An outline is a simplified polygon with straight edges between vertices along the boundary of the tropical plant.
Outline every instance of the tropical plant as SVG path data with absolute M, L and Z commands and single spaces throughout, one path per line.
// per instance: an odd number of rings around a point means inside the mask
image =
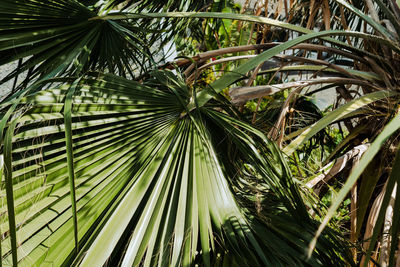
M 397 177 L 398 126 L 399 52 L 399 21 L 400 15 L 398 2 L 367 1 L 351 3 L 339 0 L 318 2 L 299 1 L 291 2 L 292 7 L 291 12 L 286 12 L 285 20 L 306 28 L 295 28 L 292 24 L 279 26 L 305 34 L 281 44 L 271 43 L 272 39 L 265 38 L 272 30 L 268 27 L 275 24 L 265 19 L 246 19 L 255 23 L 268 25 L 259 30 L 265 42 L 242 48 L 242 51 L 268 49 L 265 54 L 278 47 L 288 45 L 293 50 L 289 53 L 275 55 L 280 64 L 265 70 L 257 68 L 248 76 L 251 83 L 255 75 L 261 76 L 267 73 L 286 73 L 292 71 L 300 71 L 307 74 L 286 76 L 281 74 L 278 83 L 249 87 L 249 84 L 242 84 L 230 91 L 230 95 L 235 103 L 256 99 L 272 95 L 283 90 L 292 89 L 282 108 L 280 116 L 275 121 L 274 129 L 268 130 L 272 138 L 275 138 L 285 154 L 290 155 L 297 166 L 296 161 L 309 158 L 310 152 L 303 150 L 307 142 L 313 143 L 315 138 L 323 144 L 325 137 L 317 137 L 327 126 L 337 123 L 338 128 L 347 127 L 348 135 L 332 152 L 324 158 L 325 164 L 318 173 L 303 180 L 307 188 L 319 187 L 314 191 L 320 194 L 320 190 L 326 183 L 343 182 L 343 186 L 336 196 L 319 230 L 323 229 L 344 200 L 351 196 L 350 212 L 351 221 L 349 226 L 350 239 L 358 249 L 353 249 L 354 258 L 363 265 L 368 264 L 373 251 L 374 261 L 384 265 L 393 266 L 400 258 L 396 253 L 399 237 L 399 219 L 394 211 L 398 210 Z M 295 106 L 304 97 L 309 97 L 318 92 L 325 92 L 332 89 L 336 91 L 337 101 L 335 108 L 321 119 L 293 132 L 296 114 L 301 114 L 302 110 Z M 268 111 L 263 116 L 272 118 L 276 116 Z M 324 36 L 316 41 L 310 42 L 317 35 Z M 292 79 L 289 83 L 284 77 Z M 324 29 L 328 31 L 316 33 Z M 225 63 L 230 58 L 224 58 Z M 314 85 L 321 85 L 319 89 Z
M 198 263 L 206 265 L 315 265 L 340 263 L 349 260 L 345 243 L 335 231 L 327 229 L 312 258 L 305 258 L 305 249 L 318 225 L 308 213 L 279 149 L 260 132 L 241 120 L 236 110 L 224 98 L 187 86 L 183 79 L 169 71 L 148 71 L 154 62 L 149 48 L 141 39 L 148 36 L 147 30 L 141 29 L 149 17 L 173 17 L 181 14 L 133 13 L 144 9 L 137 6 L 128 14 L 109 14 L 113 19 L 95 14 L 107 8 L 109 3 L 104 7 L 91 4 L 90 8 L 72 0 L 44 1 L 5 1 L 0 10 L 3 17 L 0 47 L 4 64 L 19 59 L 19 66 L 4 78 L 3 82 L 16 78 L 26 70 L 26 77 L 0 105 L 3 111 L 0 126 L 4 164 L 1 201 L 1 252 L 3 265 L 81 265 L 85 266 L 116 265 L 191 265 Z M 255 212 L 253 202 L 254 189 L 261 207 L 268 207 L 265 212 Z M 150 37 L 166 38 L 151 27 Z M 132 81 L 136 68 L 142 82 Z M 255 187 L 247 183 L 258 181 Z
M 315 193 L 321 194 L 324 184 L 339 182 L 344 183 L 342 190 L 337 194 L 332 186 L 329 191 L 335 194 L 332 205 L 320 228 L 323 229 L 344 200 L 351 196 L 350 212 L 351 221 L 349 226 L 350 238 L 355 246 L 353 250 L 354 258 L 363 265 L 368 263 L 373 251 L 374 256 L 372 260 L 381 264 L 393 266 L 400 258 L 396 253 L 399 237 L 399 220 L 393 211 L 398 210 L 400 206 L 395 206 L 398 201 L 396 176 L 398 172 L 395 159 L 398 149 L 397 126 L 400 53 L 399 25 L 400 11 L 398 2 L 394 1 L 364 1 L 348 2 L 339 0 L 318 2 L 312 1 L 292 1 L 290 12 L 276 12 L 285 20 L 294 24 L 279 24 L 266 18 L 242 16 L 244 20 L 250 22 L 251 30 L 257 38 L 250 40 L 247 45 L 208 52 L 195 57 L 202 72 L 207 67 L 227 62 L 253 58 L 246 63 L 254 62 L 252 73 L 240 72 L 242 66 L 234 70 L 230 77 L 236 76 L 237 80 L 236 87 L 230 90 L 229 94 L 234 104 L 239 105 L 247 101 L 259 100 L 255 109 L 256 113 L 263 97 L 268 97 L 284 90 L 291 90 L 285 102 L 280 105 L 281 113 L 277 119 L 275 110 L 267 110 L 259 118 L 262 122 L 274 120 L 274 127 L 265 129 L 292 159 L 295 165 L 304 164 L 300 160 L 307 159 L 312 153 L 304 148 L 316 143 L 315 138 L 321 144 L 316 147 L 326 153 L 323 147 L 327 135 L 320 135 L 330 125 L 337 124 L 339 129 L 343 127 L 347 128 L 348 135 L 333 149 L 332 153 L 321 156 L 321 162 L 325 162 L 320 171 L 309 177 L 300 177 L 308 188 L 316 188 Z M 313 121 L 307 126 L 297 130 L 296 114 L 305 114 L 297 105 L 303 98 L 333 90 L 337 98 L 334 109 L 317 122 Z M 297 32 L 296 35 L 280 35 L 285 43 L 276 43 L 276 31 L 270 25 L 277 26 Z M 269 73 L 280 78 L 276 81 L 271 79 L 254 87 L 249 86 L 260 76 L 264 76 Z M 278 66 L 265 68 L 265 62 L 257 61 L 263 65 L 256 65 L 256 58 L 268 59 L 274 54 Z M 223 57 L 205 65 L 201 65 L 210 55 Z M 259 51 L 270 49 L 264 52 L 265 56 L 248 55 L 249 51 Z M 278 54 L 285 45 L 292 50 L 283 54 Z M 298 75 L 284 75 L 297 70 Z M 228 53 L 247 52 L 239 56 Z M 263 12 L 259 5 L 256 14 Z M 312 41 L 317 35 L 321 35 L 316 41 Z M 328 30 L 319 34 L 317 30 Z M 262 36 L 261 44 L 257 36 Z M 308 123 L 303 119 L 300 123 Z
M 12 93 L 1 103 L 2 117 L 0 125 L 4 171 L 1 188 L 1 252 L 3 265 L 80 265 L 84 266 L 115 265 L 235 265 L 239 266 L 302 265 L 338 265 L 353 264 L 346 242 L 337 231 L 326 225 L 384 141 L 399 128 L 397 116 L 376 136 L 369 136 L 370 146 L 336 198 L 321 225 L 313 217 L 314 203 L 293 177 L 279 146 L 289 155 L 329 124 L 354 117 L 367 118 L 373 115 L 380 126 L 396 113 L 398 45 L 398 36 L 343 0 L 337 2 L 370 25 L 366 33 L 337 30 L 320 32 L 284 22 L 252 15 L 210 12 L 186 13 L 204 6 L 207 2 L 191 1 L 169 1 L 165 8 L 162 1 L 113 1 L 84 3 L 72 0 L 4 1 L 0 8 L 0 43 L 1 65 L 18 60 L 18 67 L 1 81 L 15 79 Z M 159 40 L 160 47 L 196 19 L 227 19 L 282 29 L 296 32 L 299 36 L 282 43 L 266 43 L 268 35 L 260 44 L 219 49 L 160 67 L 175 68 L 175 73 L 167 70 L 153 70 L 159 66 L 150 45 Z M 314 84 L 328 84 L 325 88 L 352 84 L 362 87 L 363 95 L 339 107 L 309 127 L 287 134 L 286 116 L 288 108 L 303 88 Z M 295 88 L 288 97 L 270 135 L 278 138 L 278 146 L 267 138 L 268 132 L 255 128 L 226 97 L 223 92 L 234 83 L 240 87 L 235 91 L 252 90 L 252 96 L 260 97 L 281 90 Z M 205 86 L 196 83 L 201 66 L 214 56 L 257 49 L 265 51 L 256 56 L 248 55 L 239 57 L 247 60 Z M 267 73 L 303 70 L 315 73 L 310 79 L 251 88 L 257 75 L 264 75 L 259 66 L 273 57 L 285 61 L 285 66 L 266 69 Z M 394 170 L 388 180 L 380 214 L 385 213 L 396 179 Z M 312 58 L 314 53 L 279 54 L 290 49 L 325 52 L 332 56 L 325 60 Z M 378 236 L 383 218 L 379 215 L 366 262 Z M 391 230 L 392 242 L 397 242 L 399 221 L 395 214 Z M 383 14 L 393 25 L 394 10 L 385 9 L 380 5 Z M 346 58 L 352 62 L 354 68 L 340 66 L 335 60 Z M 391 245 L 389 257 L 391 264 L 394 260 L 395 246 Z M 349 145 L 342 145 L 334 156 L 347 151 Z M 376 110 L 384 111 L 391 116 L 376 116 Z M 384 54 L 378 56 L 371 48 L 382 50 Z M 25 78 L 18 84 L 18 76 L 26 72 Z M 321 73 L 331 73 L 332 77 L 317 77 Z M 341 37 L 350 38 L 350 43 L 344 43 Z M 325 44 L 307 43 L 316 39 Z M 158 11 L 180 11 L 165 14 Z M 118 7 L 125 12 L 113 12 Z M 400 205 L 395 200 L 394 209 Z M 217 61 L 205 67 L 221 63 Z

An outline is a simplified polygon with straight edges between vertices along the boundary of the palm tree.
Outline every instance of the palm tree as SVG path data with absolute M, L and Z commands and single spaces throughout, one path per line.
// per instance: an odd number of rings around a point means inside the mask
M 325 51 L 352 59 L 355 65 L 362 63 L 374 71 L 345 69 L 338 65 L 300 57 L 304 61 L 314 64 L 300 66 L 306 70 L 335 73 L 332 79 L 317 78 L 307 83 L 354 84 L 367 88 L 363 96 L 340 107 L 313 125 L 286 140 L 297 137 L 282 150 L 289 155 L 327 125 L 350 116 L 368 116 L 368 111 L 358 109 L 384 99 L 388 109 L 393 110 L 393 100 L 396 95 L 396 62 L 399 49 L 396 36 L 349 4 L 338 0 L 341 5 L 375 28 L 374 34 L 338 30 L 318 32 L 296 25 L 255 16 L 220 13 L 189 13 L 184 11 L 199 10 L 206 2 L 170 1 L 166 8 L 161 1 L 146 1 L 122 3 L 123 12 L 111 12 L 124 1 L 109 1 L 102 5 L 67 0 L 59 1 L 41 0 L 28 2 L 3 0 L 1 7 L 0 45 L 1 65 L 18 60 L 18 67 L 1 81 L 15 80 L 12 92 L 1 104 L 2 114 L 0 125 L 4 163 L 1 198 L 2 265 L 40 265 L 44 264 L 96 266 L 101 265 L 246 265 L 250 266 L 291 265 L 339 265 L 352 264 L 347 244 L 338 232 L 326 226 L 338 206 L 384 141 L 397 130 L 397 117 L 376 137 L 343 188 L 321 225 L 310 215 L 311 203 L 302 198 L 303 192 L 289 170 L 285 157 L 275 143 L 269 140 L 264 132 L 248 123 L 237 108 L 221 94 L 224 89 L 235 83 L 260 64 L 290 48 Z M 205 87 L 189 83 L 181 68 L 171 71 L 159 70 L 150 45 L 158 39 L 162 45 L 185 27 L 190 18 L 236 19 L 295 31 L 303 35 L 280 44 L 263 44 L 268 50 L 242 64 Z M 367 45 L 379 43 L 382 50 L 389 50 L 394 57 L 383 57 L 328 36 L 348 36 Z M 396 242 L 398 220 L 394 217 L 391 241 Z M 388 179 L 386 191 L 391 193 L 396 179 L 392 174 Z M 332 47 L 306 43 L 316 38 Z M 383 199 L 382 211 L 388 204 L 387 193 Z M 389 256 L 393 263 L 395 249 L 393 245 Z M 18 77 L 25 71 L 26 77 L 18 84 Z M 160 11 L 182 11 L 178 13 L 157 13 Z M 389 76 L 381 76 L 382 67 Z M 309 256 L 305 251 L 311 241 Z M 373 236 L 370 249 L 378 237 Z

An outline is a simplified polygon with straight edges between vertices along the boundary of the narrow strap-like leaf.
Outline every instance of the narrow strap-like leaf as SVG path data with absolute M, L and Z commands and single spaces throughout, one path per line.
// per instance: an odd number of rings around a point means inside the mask
M 234 70 L 224 75 L 219 79 L 209 85 L 214 92 L 218 93 L 237 80 L 241 78 L 249 71 L 257 66 L 263 62 L 284 51 L 296 45 L 312 39 L 326 36 L 335 35 L 363 36 L 365 38 L 371 38 L 375 40 L 376 36 L 362 34 L 360 33 L 344 31 L 330 30 L 331 31 L 315 32 L 306 34 L 281 44 L 272 48 L 249 60 Z M 197 95 L 197 103 L 199 107 L 203 106 L 206 103 L 212 98 L 212 94 L 209 92 L 210 88 L 200 91 Z M 193 109 L 195 105 L 191 104 L 188 109 Z M 380 38 L 380 40 L 390 43 L 390 42 Z
M 390 10 L 386 4 L 385 4 L 380 0 L 375 0 L 375 1 L 379 6 L 384 13 L 393 25 L 393 26 L 400 37 L 400 23 L 398 19 L 395 16 Z
M 350 11 L 358 16 L 369 24 L 376 30 L 380 33 L 387 38 L 388 36 L 393 37 L 393 35 L 386 30 L 385 27 L 384 27 L 375 21 L 369 16 L 363 13 L 363 12 L 356 8 L 354 6 L 343 0 L 336 0 L 336 2 L 337 2 L 345 7 Z
M 315 33 L 315 31 L 296 25 L 280 21 L 259 16 L 240 14 L 212 12 L 168 12 L 166 13 L 115 13 L 91 18 L 88 20 L 96 20 L 100 19 L 105 20 L 121 20 L 143 18 L 184 18 L 188 19 L 193 18 L 206 18 L 227 19 L 245 21 L 259 23 L 282 28 L 306 34 Z M 378 57 L 377 56 L 364 50 L 351 46 L 346 43 L 330 37 L 322 36 L 319 37 L 323 40 L 349 50 L 374 58 Z M 362 38 L 369 35 L 364 34 L 364 35 L 359 32 L 341 31 L 351 36 L 355 35 Z M 387 41 L 390 43 L 387 39 L 379 38 Z M 386 29 L 382 26 L 383 30 Z
M 12 258 L 13 262 L 13 266 L 17 266 L 18 261 L 17 258 L 17 250 L 16 229 L 16 225 L 14 205 L 13 189 L 12 172 L 12 138 L 17 120 L 14 120 L 11 124 L 7 130 L 4 140 L 4 167 L 5 185 L 7 202 L 7 206 L 9 226 L 11 245 Z
M 391 173 L 388 179 L 384 196 L 382 203 L 380 208 L 378 217 L 373 229 L 373 233 L 371 238 L 369 247 L 367 252 L 364 266 L 367 266 L 371 256 L 379 235 L 381 231 L 385 218 L 386 211 L 392 197 L 392 193 L 396 183 L 397 183 L 397 188 L 396 193 L 400 192 L 399 191 L 400 177 L 399 175 L 400 171 L 400 150 L 398 150 L 396 155 Z M 394 215 L 392 227 L 392 238 L 395 237 L 391 242 L 391 255 L 392 253 L 392 249 L 396 250 L 398 234 L 397 230 L 399 229 L 399 217 L 398 213 L 394 208 Z M 399 197 L 400 196 L 396 195 L 396 204 L 399 205 Z M 393 250 L 392 262 L 393 263 L 394 252 Z M 393 232 L 394 229 L 397 232 Z M 393 264 L 391 265 L 388 266 L 394 266 Z
M 318 229 L 313 239 L 310 243 L 308 250 L 308 256 L 310 257 L 316 245 L 318 238 L 328 223 L 335 213 L 337 209 L 348 194 L 355 183 L 359 177 L 363 172 L 369 163 L 375 156 L 378 152 L 385 141 L 395 132 L 400 128 L 400 115 L 397 115 L 394 119 L 389 122 L 383 130 L 378 136 L 371 144 L 369 148 L 365 153 L 357 165 L 357 168 L 354 168 L 351 173 L 346 182 L 332 203 L 324 219 Z M 387 190 L 390 188 L 388 183 Z M 376 227 L 376 229 L 380 227 Z
M 328 114 L 304 131 L 294 140 L 287 146 L 283 150 L 283 152 L 289 155 L 293 153 L 296 149 L 325 127 L 334 122 L 341 119 L 350 113 L 358 109 L 374 102 L 398 94 L 392 91 L 378 91 L 363 96 L 357 99 L 351 101 L 341 106 Z
M 391 238 L 392 238 L 390 251 L 389 260 L 389 266 L 395 266 L 394 261 L 395 257 L 395 253 L 397 248 L 396 244 L 398 244 L 399 236 L 398 236 L 400 228 L 400 212 L 395 212 L 400 210 L 400 175 L 398 175 L 397 180 L 396 198 L 395 201 L 393 209 L 395 211 L 393 214 L 393 219 L 391 233 Z M 399 168 L 397 171 L 397 175 L 400 171 Z M 394 169 L 393 168 L 392 173 L 394 173 Z
M 75 252 L 78 252 L 78 232 L 77 211 L 76 204 L 75 185 L 74 162 L 73 150 L 72 131 L 72 98 L 75 92 L 76 88 L 80 81 L 78 78 L 70 87 L 66 97 L 64 108 L 65 137 L 67 157 L 68 174 L 69 178 L 70 190 L 72 213 L 74 225 Z

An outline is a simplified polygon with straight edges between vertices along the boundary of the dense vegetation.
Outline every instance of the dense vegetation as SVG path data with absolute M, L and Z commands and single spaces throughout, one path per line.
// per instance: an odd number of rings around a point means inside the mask
M 400 3 L 394 0 L 358 1 L 248 1 L 242 6 L 229 1 L 157 1 L 0 0 L 0 65 L 17 62 L 15 69 L 0 78 L 0 85 L 12 81 L 12 86 L 0 104 L 0 129 L 2 166 L 0 200 L 1 266 L 104 266 L 354 266 L 399 266 L 400 200 L 399 110 L 400 70 Z M 327 95 L 334 99 L 324 106 L 319 101 Z M 179 57 L 171 58 L 170 54 L 177 52 Z

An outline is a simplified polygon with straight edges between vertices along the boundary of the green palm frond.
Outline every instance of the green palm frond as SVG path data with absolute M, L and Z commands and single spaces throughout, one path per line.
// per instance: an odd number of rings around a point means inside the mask
M 308 215 L 297 188 L 279 151 L 263 134 L 237 119 L 222 112 L 207 106 L 191 112 L 184 112 L 190 98 L 189 91 L 183 80 L 169 72 L 153 72 L 152 77 L 142 84 L 111 75 L 95 73 L 79 80 L 68 78 L 51 79 L 51 83 L 61 83 L 22 98 L 14 115 L 7 124 L 3 150 L 6 170 L 1 193 L 2 203 L 14 203 L 2 206 L 2 256 L 4 265 L 10 265 L 17 260 L 20 266 L 50 264 L 57 265 L 75 263 L 83 266 L 116 265 L 189 265 L 201 263 L 207 266 L 225 263 L 254 266 L 277 265 L 338 264 L 347 258 L 344 244 L 334 232 L 324 231 L 325 235 L 318 244 L 314 257 L 307 261 L 304 256 L 306 246 L 317 226 Z M 273 199 L 277 209 L 268 208 L 261 218 L 242 209 L 235 197 L 236 187 L 243 176 L 243 163 L 251 167 L 253 175 L 265 184 L 263 191 L 265 204 Z M 329 247 L 336 248 L 332 254 L 322 253 Z M 229 142 L 232 150 L 220 145 Z
M 27 77 L 23 86 L 36 79 L 46 77 L 52 77 L 57 74 L 66 73 L 74 75 L 91 70 L 99 70 L 118 74 L 124 76 L 129 75 L 133 76 L 133 71 L 144 70 L 151 58 L 149 51 L 150 45 L 142 41 L 146 35 L 145 31 L 134 23 L 118 22 L 98 20 L 90 20 L 98 15 L 78 2 L 69 0 L 57 1 L 44 0 L 38 1 L 11 1 L 5 0 L 0 7 L 0 66 L 21 59 L 20 65 L 3 78 L 0 83 L 10 80 L 25 72 Z

